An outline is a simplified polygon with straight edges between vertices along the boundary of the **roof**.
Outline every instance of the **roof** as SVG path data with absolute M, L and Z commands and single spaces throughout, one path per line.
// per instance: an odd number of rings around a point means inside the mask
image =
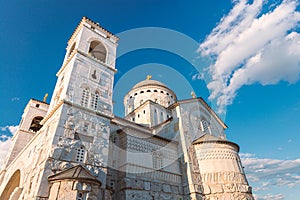
M 82 180 L 96 182 L 101 185 L 101 182 L 93 175 L 86 169 L 82 166 L 81 165 L 77 165 L 77 166 L 72 167 L 56 174 L 49 176 L 48 179 L 49 181 L 64 180 L 75 180 Z
M 209 134 L 204 134 L 204 135 L 200 137 L 192 142 L 193 145 L 207 143 L 215 143 L 228 144 L 232 146 L 236 147 L 238 153 L 240 148 L 236 143 L 226 140 L 226 139 L 219 138 L 213 135 Z
M 48 103 L 37 99 L 31 98 L 30 100 L 36 101 L 40 103 L 42 103 L 48 105 L 50 104 Z
M 226 141 L 225 139 L 219 138 L 213 135 L 209 134 L 204 134 L 204 135 L 193 141 L 193 143 L 198 143 L 208 141 Z
M 88 23 L 89 25 L 93 26 L 102 32 L 103 32 L 109 36 L 107 37 L 111 37 L 115 39 L 117 43 L 117 40 L 118 42 L 119 38 L 117 36 L 105 29 L 98 23 L 95 22 L 88 18 L 84 16 L 81 20 L 80 22 L 74 31 L 69 40 L 68 43 L 70 43 L 77 34 L 81 27 L 84 23 Z
M 164 88 L 168 88 L 167 86 L 159 81 L 153 80 L 149 79 L 151 80 L 145 79 L 147 80 L 144 80 L 140 82 L 135 85 L 134 85 L 132 89 L 135 89 L 140 87 L 152 85 L 166 87 Z
M 180 100 L 169 106 L 169 109 L 172 109 L 181 104 L 197 102 L 197 101 L 201 103 L 203 106 L 207 108 L 207 112 L 208 110 L 216 120 L 222 125 L 224 129 L 225 129 L 229 128 L 227 126 L 222 120 L 215 112 L 207 103 L 202 97 L 196 97 L 198 98 L 193 98 L 182 100 Z

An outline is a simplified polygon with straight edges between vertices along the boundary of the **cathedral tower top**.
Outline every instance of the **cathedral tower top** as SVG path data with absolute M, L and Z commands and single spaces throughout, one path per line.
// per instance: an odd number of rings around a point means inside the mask
M 132 89 L 125 95 L 124 99 L 125 113 L 126 119 L 133 121 L 137 123 L 149 126 L 153 126 L 161 123 L 171 117 L 170 111 L 167 108 L 171 105 L 177 101 L 176 94 L 169 88 L 164 84 L 156 80 L 151 80 L 152 76 L 148 75 L 146 79 L 134 85 Z
M 148 75 L 146 79 L 140 82 L 133 86 L 133 88 L 126 94 L 124 98 L 125 114 L 126 115 L 133 111 L 133 110 L 137 108 L 148 100 L 149 100 L 166 108 L 178 100 L 175 93 L 169 88 L 164 84 L 159 81 L 155 80 L 152 80 L 150 75 Z

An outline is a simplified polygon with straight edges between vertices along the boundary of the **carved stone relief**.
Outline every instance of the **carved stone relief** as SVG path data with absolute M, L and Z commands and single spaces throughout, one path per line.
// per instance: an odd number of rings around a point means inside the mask
M 189 147 L 189 153 L 190 161 L 192 162 L 193 172 L 200 173 L 198 161 L 196 155 L 195 149 L 193 145 Z

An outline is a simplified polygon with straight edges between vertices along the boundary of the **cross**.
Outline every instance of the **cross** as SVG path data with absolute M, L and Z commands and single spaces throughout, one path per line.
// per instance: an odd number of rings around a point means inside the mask
M 149 80 L 153 77 L 151 75 L 147 75 L 146 80 Z
M 43 99 L 43 102 L 46 102 L 47 96 L 48 98 L 48 93 L 46 93 Z
M 194 91 L 193 92 L 192 90 L 191 95 L 193 98 L 197 98 Z

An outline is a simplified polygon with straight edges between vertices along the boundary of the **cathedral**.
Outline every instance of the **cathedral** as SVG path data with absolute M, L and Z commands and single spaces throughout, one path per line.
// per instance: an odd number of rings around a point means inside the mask
M 125 118 L 113 115 L 113 99 L 112 101 L 116 57 L 116 50 L 119 38 L 88 18 L 83 17 L 69 40 L 64 60 L 57 74 L 57 82 L 50 102 L 31 99 L 26 106 L 17 132 L 12 139 L 12 145 L 0 174 L 0 200 L 142 200 L 253 200 L 252 192 L 245 175 L 239 155 L 239 145 L 227 140 L 224 131 L 227 127 L 224 123 L 203 99 L 195 96 L 189 99 L 179 100 L 174 92 L 163 83 L 152 79 L 150 75 L 140 82 L 135 84 L 124 98 Z

